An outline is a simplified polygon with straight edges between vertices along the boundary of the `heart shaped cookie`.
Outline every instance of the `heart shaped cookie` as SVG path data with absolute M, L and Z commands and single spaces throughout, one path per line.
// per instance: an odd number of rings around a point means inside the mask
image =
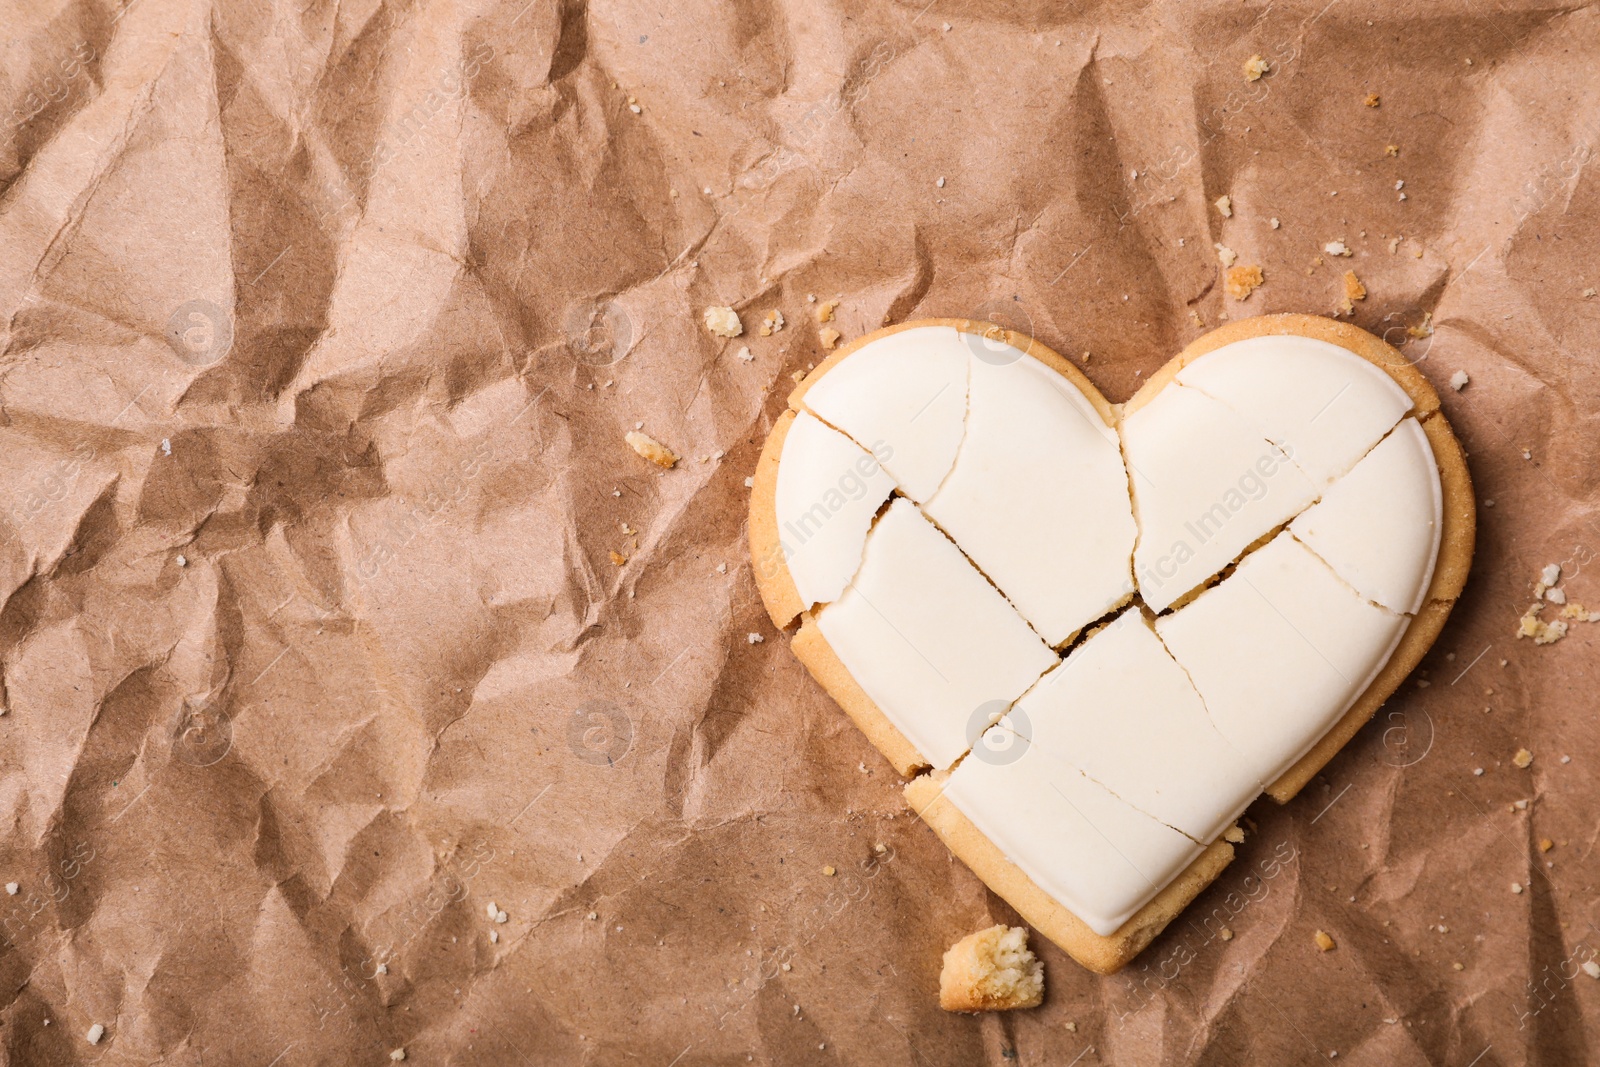
M 1356 327 L 1313 316 L 1277 314 L 1230 324 L 1191 343 L 1124 405 L 1111 405 L 1074 366 L 1035 340 L 985 323 L 940 318 L 884 329 L 843 347 L 803 380 L 767 439 L 753 483 L 750 538 L 758 585 L 775 624 L 794 630 L 793 651 L 903 776 L 909 802 L 960 858 L 1035 927 L 1088 967 L 1109 974 L 1130 960 L 1228 864 L 1234 821 L 1263 791 L 1285 803 L 1360 729 L 1435 640 L 1466 579 L 1474 535 L 1473 497 L 1463 455 L 1426 380 L 1392 348 Z

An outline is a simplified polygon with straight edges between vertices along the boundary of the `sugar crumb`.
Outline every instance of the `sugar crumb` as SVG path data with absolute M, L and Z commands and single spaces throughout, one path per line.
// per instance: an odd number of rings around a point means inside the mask
M 705 309 L 703 316 L 705 327 L 714 335 L 727 338 L 737 337 L 744 331 L 737 313 L 731 306 L 713 306 Z

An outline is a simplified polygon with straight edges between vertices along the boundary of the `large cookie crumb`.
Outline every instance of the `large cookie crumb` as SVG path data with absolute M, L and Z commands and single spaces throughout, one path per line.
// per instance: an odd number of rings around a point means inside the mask
M 636 431 L 629 431 L 625 437 L 627 444 L 640 456 L 664 468 L 671 468 L 677 463 L 680 457 L 671 450 L 646 434 Z
M 1228 295 L 1240 301 L 1247 299 L 1264 281 L 1262 269 L 1259 265 L 1242 265 L 1229 268 L 1225 274 L 1225 289 Z
M 997 925 L 962 938 L 945 953 L 940 979 L 940 1004 L 943 1009 L 954 1012 L 996 1011 L 1038 1006 L 1043 997 L 1043 965 L 1027 947 L 1026 929 Z

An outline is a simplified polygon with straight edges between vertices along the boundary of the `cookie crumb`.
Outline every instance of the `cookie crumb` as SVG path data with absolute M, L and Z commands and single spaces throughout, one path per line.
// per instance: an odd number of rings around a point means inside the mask
M 1391 157 L 1397 157 L 1400 150 L 1398 145 L 1390 144 L 1385 147 L 1385 155 Z
M 1253 55 L 1243 63 L 1243 72 L 1245 80 L 1251 82 L 1257 81 L 1265 74 L 1270 72 L 1271 68 L 1269 63 L 1260 55 Z
M 1376 108 L 1380 106 L 1381 99 L 1378 93 L 1370 93 L 1364 100 L 1365 107 Z
M 1515 766 L 1520 769 L 1525 769 L 1529 767 L 1533 761 L 1534 757 L 1530 750 L 1524 748 L 1520 748 L 1513 757 L 1512 761 Z
M 1408 327 L 1406 331 L 1409 336 L 1415 339 L 1420 339 L 1433 335 L 1434 329 L 1431 320 L 1431 312 L 1425 312 L 1422 322 L 1416 326 Z M 1420 249 L 1418 255 L 1420 256 Z
M 816 320 L 820 324 L 829 322 L 833 320 L 835 310 L 839 302 L 836 300 L 822 302 L 816 309 Z
M 1262 268 L 1256 265 L 1230 267 L 1225 274 L 1225 289 L 1228 295 L 1240 301 L 1246 300 L 1258 288 L 1263 284 L 1264 278 Z
M 836 345 L 841 336 L 838 330 L 829 327 L 820 331 L 819 338 L 823 348 L 826 350 L 832 350 Z
M 946 180 L 943 176 L 939 176 L 936 181 L 936 187 L 940 188 L 944 188 L 946 184 Z
M 86 1040 L 92 1045 L 98 1045 L 105 1035 L 106 1029 L 102 1024 L 96 1023 L 91 1026 L 86 1034 Z
M 1316 946 L 1320 951 L 1325 952 L 1333 950 L 1336 946 L 1334 939 L 1324 931 L 1318 930 L 1313 934 L 1313 939 Z
M 399 1062 L 406 1060 L 406 1053 L 403 1047 L 392 1050 L 389 1057 L 391 1061 Z
M 677 463 L 680 457 L 669 449 L 648 435 L 636 430 L 625 434 L 625 441 L 639 456 L 665 469 L 670 469 Z
M 713 306 L 705 309 L 703 316 L 704 323 L 709 332 L 720 337 L 731 338 L 739 336 L 743 331 L 742 324 L 737 313 L 731 306 Z
M 1237 844 L 1242 843 L 1245 839 L 1244 831 L 1236 825 L 1224 830 L 1223 839 L 1230 843 Z
M 751 632 L 747 634 L 747 644 L 754 645 L 763 643 L 764 639 L 762 634 L 755 632 Z
M 1231 929 L 1232 928 L 1224 927 L 1219 932 L 1218 936 L 1223 942 L 1231 941 L 1235 935 Z
M 1324 252 L 1330 255 L 1348 257 L 1352 255 L 1352 251 L 1348 247 L 1343 240 L 1334 240 L 1325 244 L 1324 248 Z
M 1581 294 L 1583 298 L 1591 298 L 1597 295 L 1600 291 L 1593 287 L 1589 287 L 1584 289 Z
M 1227 195 L 1222 195 L 1214 201 L 1215 206 L 1221 215 L 1225 218 L 1231 218 L 1233 214 L 1231 197 Z
M 1216 243 L 1214 246 L 1217 252 L 1220 263 L 1225 268 L 1233 266 L 1237 260 L 1237 253 L 1230 248 L 1220 243 Z
M 1584 973 L 1595 979 L 1600 979 L 1600 963 L 1590 960 L 1585 962 L 1582 966 Z
M 780 309 L 772 309 L 764 318 L 759 332 L 762 337 L 770 336 L 783 328 L 786 323 Z
M 1541 852 L 1550 852 L 1555 846 L 1554 841 L 1548 838 L 1540 839 L 1538 846 Z
M 19 891 L 20 887 L 18 883 L 13 881 L 5 884 L 5 890 L 8 895 L 17 895 Z
M 1463 964 L 1459 962 L 1455 962 L 1451 965 L 1453 970 L 1459 972 L 1465 969 Z
M 1463 370 L 1457 370 L 1448 381 L 1453 390 L 1460 392 L 1470 383 L 1470 377 L 1468 373 Z
M 751 362 L 755 357 L 748 346 L 742 346 L 736 354 L 738 359 L 744 362 Z
M 625 565 L 628 561 L 627 557 L 623 556 L 615 550 L 610 550 L 609 554 L 610 562 L 615 566 L 619 567 Z
M 826 876 L 831 877 L 836 875 L 837 871 L 833 866 L 827 865 L 822 868 L 822 873 Z
M 1281 227 L 1281 223 L 1278 217 L 1272 217 L 1270 220 L 1270 225 L 1272 229 L 1276 230 Z
M 944 954 L 940 980 L 940 1007 L 947 1011 L 956 1012 L 998 1011 L 1038 1006 L 1042 1001 L 1044 981 L 1043 964 L 1027 947 L 1028 934 L 1025 928 L 997 925 L 962 938 Z
M 1513 881 L 1510 885 L 1511 893 L 1520 895 L 1524 890 L 1524 886 L 1521 884 Z
M 1355 301 L 1364 300 L 1368 292 L 1353 270 L 1346 270 L 1342 275 L 1343 293 L 1343 298 L 1340 304 L 1340 311 L 1346 314 L 1353 313 Z

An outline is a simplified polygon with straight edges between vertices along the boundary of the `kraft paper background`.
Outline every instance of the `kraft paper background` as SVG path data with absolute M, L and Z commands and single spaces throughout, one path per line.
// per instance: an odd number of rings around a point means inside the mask
M 1299 1064 L 1577 1064 L 1597 1056 L 1596 824 L 1600 777 L 1596 625 L 1543 648 L 1514 636 L 1541 566 L 1560 562 L 1569 599 L 1600 605 L 1599 249 L 1600 12 L 1518 1 L 1097 3 L 514 0 L 2 0 L 0 36 L 0 883 L 0 1052 L 4 1064 L 384 1064 L 396 1048 L 420 1064 Z M 1348 269 L 1366 286 L 1349 319 L 1399 345 L 1434 382 L 1469 453 L 1481 503 L 1474 579 L 1424 669 L 1295 802 L 1258 802 L 1237 862 L 1130 968 L 1101 979 L 1041 942 L 1049 989 L 1042 1009 L 977 1019 L 936 1006 L 940 954 L 960 935 L 1012 916 L 903 806 L 896 776 L 807 675 L 766 620 L 750 577 L 744 481 L 797 373 L 823 357 L 809 294 L 832 301 L 845 338 L 915 316 L 969 316 L 1028 331 L 1076 360 L 1115 402 L 1203 329 L 1249 314 L 1335 311 Z M 1246 302 L 1224 296 L 1216 243 L 1265 275 Z M 660 472 L 622 442 L 636 424 L 684 457 Z M 709 336 L 702 310 L 739 307 L 746 336 Z

